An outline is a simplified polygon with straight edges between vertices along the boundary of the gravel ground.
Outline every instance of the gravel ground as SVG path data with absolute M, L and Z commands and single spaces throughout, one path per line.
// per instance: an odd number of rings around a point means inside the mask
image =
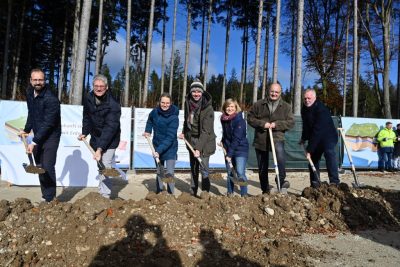
M 308 187 L 308 172 L 289 172 L 288 176 L 291 186 L 287 195 L 277 194 L 261 195 L 256 174 L 249 171 L 249 198 L 240 198 L 237 190 L 236 197 L 226 197 L 225 180 L 214 180 L 210 195 L 204 192 L 197 198 L 189 195 L 189 175 L 185 172 L 176 174 L 177 179 L 175 196 L 163 194 L 155 195 L 154 173 L 128 174 L 128 183 L 118 179 L 114 180 L 113 200 L 105 200 L 98 195 L 95 188 L 58 188 L 58 200 L 48 204 L 40 203 L 40 188 L 11 186 L 4 181 L 0 183 L 0 221 L 0 266 L 119 266 L 124 265 L 132 266 L 237 266 L 400 266 L 400 175 L 392 173 L 358 172 L 358 178 L 367 186 L 362 189 L 351 188 L 352 176 L 349 172 L 341 175 L 342 183 L 340 187 L 324 186 L 317 190 Z M 320 179 L 327 180 L 326 174 L 322 174 Z

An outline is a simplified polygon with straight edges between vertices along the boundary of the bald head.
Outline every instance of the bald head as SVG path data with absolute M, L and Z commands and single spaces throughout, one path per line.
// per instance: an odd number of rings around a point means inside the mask
M 269 90 L 269 94 L 270 100 L 275 101 L 279 99 L 281 95 L 282 88 L 281 88 L 280 84 L 276 83 L 272 83 L 274 84 L 271 84 Z

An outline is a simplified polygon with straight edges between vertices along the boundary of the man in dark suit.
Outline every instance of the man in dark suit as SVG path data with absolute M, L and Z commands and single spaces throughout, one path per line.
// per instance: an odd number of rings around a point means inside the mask
M 306 147 L 307 157 L 311 157 L 311 158 L 319 174 L 319 163 L 323 153 L 325 158 L 330 183 L 337 185 L 340 183 L 338 172 L 338 164 L 337 164 L 335 148 L 338 141 L 338 135 L 329 111 L 327 107 L 323 103 L 316 99 L 316 92 L 312 89 L 306 89 L 304 95 L 304 105 L 301 110 L 301 114 L 303 123 L 303 127 L 301 139 L 298 143 L 303 144 L 305 141 L 309 141 Z M 318 187 L 319 185 L 318 178 L 314 175 L 310 166 L 309 165 L 311 187 Z
M 56 175 L 55 168 L 57 152 L 60 140 L 61 128 L 60 103 L 58 99 L 48 87 L 45 83 L 45 73 L 40 69 L 34 69 L 31 71 L 30 84 L 27 94 L 28 118 L 24 130 L 19 134 L 26 136 L 33 130 L 34 136 L 31 143 L 27 146 L 27 153 L 32 153 L 35 159 L 36 164 L 45 170 L 45 174 L 39 174 L 39 179 L 41 187 L 42 199 L 47 202 L 52 201 L 56 195 Z

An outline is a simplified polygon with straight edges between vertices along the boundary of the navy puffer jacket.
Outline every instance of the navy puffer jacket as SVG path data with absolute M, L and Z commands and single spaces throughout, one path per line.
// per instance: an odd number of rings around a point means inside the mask
M 32 86 L 29 86 L 27 94 L 28 118 L 24 130 L 28 134 L 32 129 L 34 133 L 33 143 L 34 142 L 39 145 L 42 145 L 47 139 L 52 138 L 60 138 L 61 134 L 61 126 L 60 103 L 58 99 L 46 85 L 35 98 L 34 95 L 34 90 Z
M 153 130 L 153 143 L 155 150 L 159 155 L 161 160 L 168 160 L 172 159 L 176 160 L 177 158 L 178 143 L 177 138 L 177 132 L 179 125 L 179 109 L 175 105 L 171 105 L 167 111 L 163 111 L 160 107 L 154 108 L 150 113 L 146 125 L 145 132 L 151 134 Z
M 233 157 L 248 157 L 248 153 L 249 145 L 246 134 L 246 122 L 243 118 L 242 112 L 239 112 L 233 119 L 229 120 L 223 120 L 221 116 L 221 121 L 223 132 L 223 136 L 222 141 L 223 145 L 227 152 L 227 156 L 232 158 Z
M 118 147 L 120 140 L 120 135 L 121 131 L 120 128 L 121 106 L 111 95 L 108 90 L 104 96 L 103 95 L 102 102 L 98 105 L 96 105 L 94 93 L 92 92 L 88 93 L 84 99 L 83 112 L 83 117 L 82 134 L 85 135 L 91 134 L 90 144 L 93 149 L 96 150 L 100 148 L 104 151 L 108 149 L 114 149 Z

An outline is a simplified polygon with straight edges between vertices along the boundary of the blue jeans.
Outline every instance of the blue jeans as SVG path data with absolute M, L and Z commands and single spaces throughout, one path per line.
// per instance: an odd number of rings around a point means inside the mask
M 392 158 L 393 160 L 393 152 L 394 148 L 392 147 L 380 147 L 378 151 L 378 168 L 381 170 L 389 170 L 393 169 Z
M 164 175 L 168 173 L 173 175 L 174 177 L 174 172 L 175 164 L 176 160 L 172 159 L 168 160 L 162 161 L 160 161 L 160 163 L 163 167 L 164 165 L 164 161 L 166 166 L 166 171 L 164 174 Z M 156 186 L 156 193 L 159 193 L 163 191 L 163 183 L 160 175 L 160 171 L 158 167 L 157 167 Z M 167 191 L 169 194 L 173 194 L 174 193 L 174 189 L 175 183 L 168 183 L 167 186 Z
M 258 165 L 259 173 L 259 179 L 262 193 L 267 193 L 269 190 L 268 171 L 269 155 L 269 151 L 264 151 L 256 149 L 255 148 Z M 280 185 L 285 181 L 286 175 L 285 167 L 286 161 L 286 156 L 284 148 L 284 141 L 277 141 L 273 144 L 275 144 L 275 149 L 279 174 Z
M 319 168 L 319 164 L 323 153 L 326 161 L 327 172 L 328 171 L 329 182 L 335 184 L 339 184 L 340 182 L 338 172 L 338 167 L 335 150 L 336 143 L 332 142 L 333 143 L 320 143 L 317 147 L 315 151 L 311 154 L 311 158 L 314 164 L 318 174 L 320 173 Z M 317 177 L 315 177 L 312 170 L 309 164 L 310 180 L 311 185 L 316 182 L 318 182 Z
M 236 171 L 239 179 L 247 182 L 247 178 L 245 173 L 246 169 L 247 157 L 233 157 L 232 160 L 232 164 Z M 232 171 L 227 161 L 226 162 L 225 160 L 228 177 L 227 182 L 227 188 L 228 194 L 232 194 L 234 191 L 234 187 L 233 176 Z M 247 186 L 240 186 L 240 192 L 241 196 L 243 196 L 247 195 Z

